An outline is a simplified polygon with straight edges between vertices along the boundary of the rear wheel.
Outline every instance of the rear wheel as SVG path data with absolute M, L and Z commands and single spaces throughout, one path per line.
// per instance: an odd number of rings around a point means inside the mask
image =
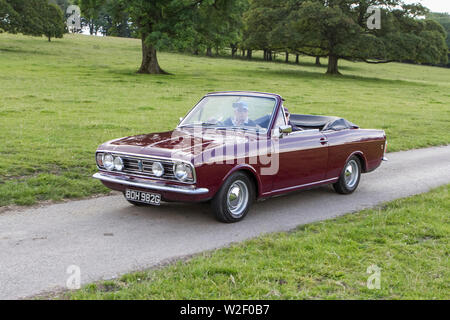
M 227 223 L 233 223 L 241 220 L 246 216 L 255 197 L 255 189 L 253 183 L 245 173 L 241 172 L 235 172 L 226 180 L 211 202 L 213 211 L 217 220 Z
M 342 194 L 349 194 L 355 191 L 359 183 L 361 174 L 361 164 L 359 158 L 353 155 L 347 162 L 344 167 L 343 171 L 342 171 L 338 181 L 332 185 L 336 192 Z

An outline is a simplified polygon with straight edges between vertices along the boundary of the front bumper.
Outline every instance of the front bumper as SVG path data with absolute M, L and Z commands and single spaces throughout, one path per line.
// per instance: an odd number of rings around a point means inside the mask
M 137 179 L 124 176 L 110 175 L 106 173 L 100 172 L 93 175 L 93 178 L 101 180 L 106 186 L 113 185 L 118 185 L 135 187 L 135 188 L 147 190 L 154 190 L 159 191 L 170 194 L 178 194 L 192 196 L 197 196 L 204 195 L 209 193 L 209 189 L 205 188 L 196 188 L 193 186 L 188 186 L 168 185 L 164 182 L 159 183 L 159 182 L 148 181 L 141 179 Z

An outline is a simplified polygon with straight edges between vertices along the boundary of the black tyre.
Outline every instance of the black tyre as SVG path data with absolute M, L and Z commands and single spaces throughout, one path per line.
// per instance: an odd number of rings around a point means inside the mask
M 352 156 L 345 165 L 337 182 L 333 184 L 333 186 L 336 192 L 342 194 L 349 194 L 355 191 L 359 184 L 361 175 L 361 164 L 359 158 L 355 156 Z
M 239 171 L 232 174 L 224 183 L 211 202 L 212 209 L 217 220 L 226 223 L 231 223 L 240 221 L 246 216 L 255 198 L 255 186 L 248 176 L 244 173 Z

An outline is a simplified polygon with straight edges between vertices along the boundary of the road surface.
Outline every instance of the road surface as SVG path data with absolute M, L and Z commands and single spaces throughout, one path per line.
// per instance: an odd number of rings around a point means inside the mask
M 102 279 L 109 279 L 128 272 L 154 266 L 173 259 L 224 246 L 266 233 L 293 229 L 299 225 L 327 219 L 373 206 L 383 202 L 424 192 L 437 186 L 450 183 L 450 145 L 388 154 L 389 161 L 384 163 L 374 172 L 363 175 L 358 190 L 352 195 L 338 195 L 328 186 L 306 191 L 301 191 L 259 202 L 254 205 L 245 220 L 234 224 L 222 224 L 214 220 L 207 204 L 164 204 L 160 207 L 134 207 L 126 202 L 121 195 L 116 195 L 4 212 L 0 216 L 0 299 L 15 299 L 65 287 L 68 277 L 67 268 L 72 265 L 80 266 L 82 284 Z

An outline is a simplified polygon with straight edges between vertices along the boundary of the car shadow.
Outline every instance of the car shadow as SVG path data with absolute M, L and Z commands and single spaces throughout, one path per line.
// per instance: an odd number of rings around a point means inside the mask
M 127 203 L 120 211 L 122 215 L 131 215 L 144 220 L 148 219 L 155 220 L 165 220 L 169 221 L 174 220 L 180 220 L 189 221 L 193 223 L 206 223 L 217 222 L 211 210 L 211 206 L 209 202 L 195 203 L 161 202 L 161 206 L 135 206 Z M 288 210 L 292 207 L 297 211 L 302 209 L 302 202 L 306 200 L 316 199 L 321 202 L 324 195 L 329 196 L 335 194 L 331 186 L 320 186 L 308 189 L 293 191 L 292 192 L 260 200 L 254 203 L 247 216 L 244 220 L 251 219 L 273 214 L 282 207 Z

